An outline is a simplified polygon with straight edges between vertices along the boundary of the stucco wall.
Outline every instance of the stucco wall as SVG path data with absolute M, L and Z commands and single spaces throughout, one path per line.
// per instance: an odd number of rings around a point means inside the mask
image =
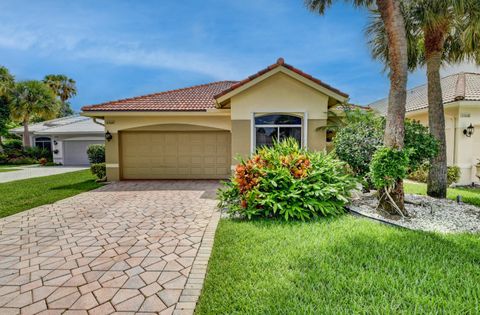
M 447 149 L 447 160 L 449 165 L 457 165 L 461 170 L 461 177 L 458 184 L 463 185 L 467 185 L 473 182 L 479 182 L 476 172 L 475 166 L 480 158 L 480 102 L 467 102 L 457 102 L 446 105 L 445 114 Z M 425 111 L 421 113 L 407 113 L 407 117 L 415 119 L 428 126 L 428 115 Z M 463 131 L 470 123 L 475 127 L 475 131 L 471 138 L 464 135 Z
M 231 102 L 231 114 L 232 120 L 250 120 L 251 116 L 253 112 L 308 112 L 308 119 L 327 119 L 328 113 L 328 96 L 283 73 L 280 72 L 262 81 L 248 89 L 232 97 Z

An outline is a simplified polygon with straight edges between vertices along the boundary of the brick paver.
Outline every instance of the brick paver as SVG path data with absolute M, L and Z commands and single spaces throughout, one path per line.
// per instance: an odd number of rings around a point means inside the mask
M 81 194 L 50 205 L 43 206 L 5 218 L 0 219 L 0 314 L 110 314 L 116 312 L 174 314 L 192 314 L 205 277 L 206 267 L 212 246 L 215 229 L 219 218 L 214 197 L 218 181 L 140 181 L 114 183 L 97 190 Z

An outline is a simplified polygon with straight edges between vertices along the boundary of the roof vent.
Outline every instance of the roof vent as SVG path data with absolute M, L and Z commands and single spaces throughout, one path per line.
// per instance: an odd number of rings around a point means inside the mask
M 279 65 L 283 65 L 285 63 L 284 58 L 280 57 L 281 58 L 278 58 L 276 63 Z

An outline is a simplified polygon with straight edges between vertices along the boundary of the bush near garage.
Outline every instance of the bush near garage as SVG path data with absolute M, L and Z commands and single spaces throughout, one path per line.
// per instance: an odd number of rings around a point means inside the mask
M 101 144 L 93 144 L 88 146 L 87 153 L 90 164 L 105 163 L 105 145 Z
M 99 180 L 105 180 L 106 178 L 106 167 L 105 163 L 94 163 L 93 165 L 92 163 L 90 168 L 93 175 L 94 174 L 98 179 Z
M 314 152 L 302 149 L 294 138 L 275 143 L 272 147 L 260 147 L 248 160 L 241 160 L 236 167 L 235 172 L 230 181 L 224 183 L 224 187 L 219 190 L 218 195 L 220 201 L 219 206 L 226 209 L 230 214 L 237 215 L 250 219 L 257 218 L 277 218 L 285 220 L 293 219 L 306 220 L 321 216 L 332 216 L 344 213 L 344 206 L 349 201 L 350 192 L 356 185 L 355 179 L 346 171 L 346 164 L 320 152 Z

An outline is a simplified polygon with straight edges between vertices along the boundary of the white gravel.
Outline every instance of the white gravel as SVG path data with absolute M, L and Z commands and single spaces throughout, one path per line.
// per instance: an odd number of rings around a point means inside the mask
M 392 216 L 380 210 L 376 210 L 378 203 L 377 198 L 371 194 L 365 194 L 357 197 L 349 206 L 351 209 L 371 218 L 381 219 L 410 229 L 448 233 L 470 232 L 475 233 L 480 232 L 480 207 L 467 204 L 459 204 L 454 201 L 445 199 L 437 199 L 426 196 L 414 195 L 406 194 L 405 199 L 416 204 L 406 203 L 405 206 L 409 214 L 409 217 Z

